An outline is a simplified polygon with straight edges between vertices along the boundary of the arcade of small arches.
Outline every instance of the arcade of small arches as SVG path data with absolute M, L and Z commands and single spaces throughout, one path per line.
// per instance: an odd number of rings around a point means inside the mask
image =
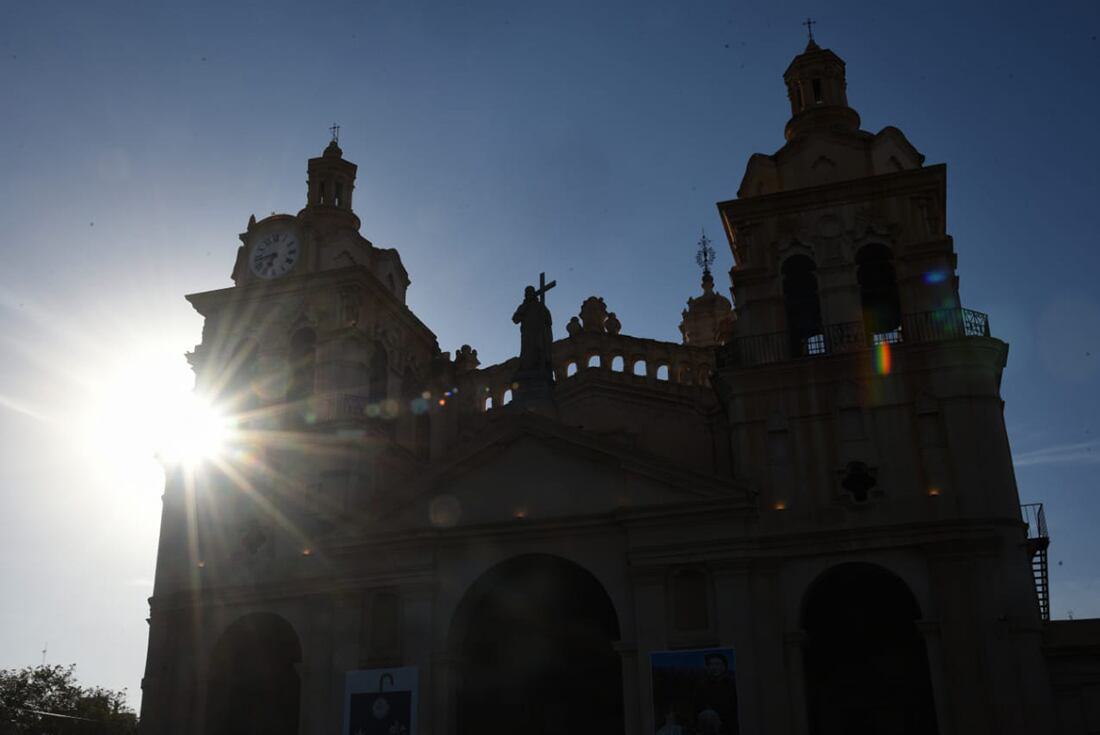
M 553 350 L 555 382 L 565 388 L 572 380 L 594 376 L 635 387 L 667 389 L 673 386 L 691 388 L 709 388 L 714 365 L 713 350 L 617 334 L 582 332 L 554 343 Z M 514 370 L 513 361 L 478 371 L 465 378 L 479 398 L 479 407 L 484 412 L 510 403 Z
M 586 722 L 583 732 L 622 733 L 635 718 L 627 713 L 634 681 L 623 664 L 635 650 L 622 642 L 621 612 L 598 577 L 576 562 L 551 554 L 524 554 L 496 563 L 474 580 L 455 604 L 447 624 L 448 655 L 434 660 L 450 672 L 432 680 L 451 682 L 449 694 L 421 693 L 444 707 L 456 733 L 541 731 L 537 728 Z M 843 562 L 823 570 L 803 589 L 798 615 L 800 665 L 789 671 L 791 690 L 804 701 L 808 730 L 814 735 L 838 732 L 938 732 L 932 668 L 920 605 L 907 582 L 886 567 L 864 562 Z M 238 618 L 224 630 L 210 653 L 206 703 L 207 733 L 220 735 L 244 731 L 283 735 L 296 734 L 310 658 L 291 622 L 277 614 L 262 611 Z M 666 647 L 687 649 L 731 644 L 718 638 L 714 579 L 705 563 L 671 567 L 667 572 Z M 368 591 L 364 597 L 358 660 L 361 667 L 409 665 L 398 642 L 404 624 L 399 587 Z M 260 716 L 264 729 L 252 729 Z

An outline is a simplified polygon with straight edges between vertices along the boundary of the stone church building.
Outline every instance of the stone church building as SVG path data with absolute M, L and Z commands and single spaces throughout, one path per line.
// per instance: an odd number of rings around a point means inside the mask
M 932 164 L 894 126 L 869 134 L 848 102 L 843 60 L 812 41 L 783 74 L 792 113 L 779 151 L 751 156 L 736 198 L 717 204 L 733 258 L 731 302 L 715 288 L 709 244 L 701 242 L 702 289 L 683 313 L 681 344 L 626 334 L 600 298 L 588 298 L 557 341 L 550 334 L 551 282 L 531 286 L 516 313 L 521 353 L 502 364 L 483 366 L 469 345 L 450 355 L 405 303 L 409 277 L 396 250 L 377 247 L 361 235 L 353 204 L 356 169 L 334 141 L 308 164 L 308 200 L 301 212 L 249 220 L 228 287 L 187 297 L 205 321 L 201 342 L 190 355 L 199 390 L 239 416 L 240 434 L 231 453 L 199 468 L 168 468 L 140 719 L 144 733 L 234 735 L 570 733 L 966 734 L 1100 733 L 1100 632 L 1095 621 L 1050 622 L 1046 574 L 1046 532 L 1040 507 L 1019 505 L 999 388 L 1009 349 L 982 314 L 960 303 L 954 244 L 946 229 L 946 167 Z

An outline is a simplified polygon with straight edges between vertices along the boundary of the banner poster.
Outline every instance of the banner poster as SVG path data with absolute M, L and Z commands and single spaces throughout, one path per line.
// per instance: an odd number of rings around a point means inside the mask
M 371 669 L 346 672 L 344 707 L 344 735 L 416 735 L 416 722 L 418 683 L 418 667 L 403 667 L 399 668 Z
M 737 735 L 739 731 L 738 701 L 735 680 L 735 661 L 733 648 L 711 648 L 704 649 L 652 652 L 651 657 L 655 731 L 655 735 Z

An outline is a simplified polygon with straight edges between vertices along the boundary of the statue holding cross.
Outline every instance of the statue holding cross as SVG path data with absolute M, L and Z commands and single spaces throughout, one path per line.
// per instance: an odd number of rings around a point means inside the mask
M 545 293 L 556 285 L 556 281 L 545 282 L 545 273 L 540 273 L 539 289 L 530 286 L 526 287 L 524 299 L 513 315 L 513 322 L 520 325 L 521 335 L 521 347 L 519 359 L 519 372 L 552 375 L 552 365 L 551 352 L 553 340 L 551 315 L 545 304 Z

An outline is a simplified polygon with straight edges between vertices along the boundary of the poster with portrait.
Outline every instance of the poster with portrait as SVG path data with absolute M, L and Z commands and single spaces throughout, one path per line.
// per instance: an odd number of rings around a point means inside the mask
M 655 652 L 651 654 L 651 669 L 653 689 L 655 735 L 737 735 L 739 731 L 739 717 L 735 675 L 735 656 L 732 648 L 701 649 Z
M 344 735 L 417 735 L 416 722 L 418 683 L 418 667 L 402 667 L 398 668 L 371 669 L 348 672 L 346 676 L 344 707 Z

